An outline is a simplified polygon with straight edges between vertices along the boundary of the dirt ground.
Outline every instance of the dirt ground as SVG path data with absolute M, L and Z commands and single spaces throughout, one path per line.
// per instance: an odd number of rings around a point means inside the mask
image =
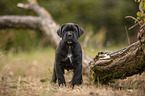
M 0 52 L 0 96 L 145 96 L 145 72 L 144 72 L 140 75 L 138 74 L 128 78 L 121 80 L 121 79 L 109 82 L 109 84 L 108 85 L 104 85 L 98 84 L 99 85 L 94 84 L 90 84 L 90 82 L 88 78 L 88 76 L 83 75 L 83 84 L 79 86 L 75 86 L 74 88 L 70 87 L 70 83 L 72 76 L 72 72 L 67 72 L 66 70 L 65 79 L 66 77 L 67 86 L 64 86 L 58 87 L 57 82 L 56 84 L 50 83 L 52 72 L 53 65 L 54 61 L 54 54 L 55 50 L 52 48 L 48 49 L 30 52 L 21 52 L 17 53 L 17 54 L 12 52 L 4 53 Z

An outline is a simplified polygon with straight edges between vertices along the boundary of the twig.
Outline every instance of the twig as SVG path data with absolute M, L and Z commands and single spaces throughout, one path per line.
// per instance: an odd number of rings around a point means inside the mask
M 128 29 L 130 30 L 136 26 L 140 24 L 138 23 L 135 24 Z
M 124 18 L 131 18 L 136 21 L 139 22 L 135 24 L 129 28 L 129 30 L 133 28 L 138 25 L 142 26 L 140 23 L 142 22 L 140 21 L 134 17 L 132 16 L 127 16 Z
M 30 8 L 29 4 L 18 3 L 17 6 L 18 7 L 26 9 L 30 9 Z
M 134 20 L 139 22 L 139 20 L 132 16 L 127 16 L 124 18 L 132 18 Z
M 127 38 L 129 46 L 130 44 L 130 39 L 128 33 L 126 25 L 125 27 Z

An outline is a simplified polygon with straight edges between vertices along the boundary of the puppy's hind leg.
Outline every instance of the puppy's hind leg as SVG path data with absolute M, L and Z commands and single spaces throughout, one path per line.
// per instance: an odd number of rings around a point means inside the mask
M 55 70 L 55 66 L 54 66 L 54 68 L 53 68 L 53 75 L 52 76 L 51 84 L 52 82 L 56 83 L 56 80 L 57 80 L 57 76 L 56 76 L 56 70 Z M 54 64 L 55 65 L 55 64 Z

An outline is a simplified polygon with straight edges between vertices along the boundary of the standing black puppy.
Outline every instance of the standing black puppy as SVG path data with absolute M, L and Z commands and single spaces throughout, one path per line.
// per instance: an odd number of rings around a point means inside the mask
M 61 85 L 65 84 L 65 79 L 63 73 L 64 75 L 64 69 L 68 70 L 73 69 L 74 71 L 74 75 L 72 79 L 72 85 L 73 87 L 76 83 L 76 85 L 80 85 L 82 82 L 82 51 L 81 46 L 78 40 L 78 39 L 84 32 L 79 26 L 73 23 L 67 23 L 63 25 L 62 25 L 60 29 L 57 32 L 57 33 L 62 39 L 59 44 L 56 50 L 55 59 L 53 74 L 52 78 L 52 82 L 54 82 L 56 83 L 57 78 L 58 80 L 58 84 Z

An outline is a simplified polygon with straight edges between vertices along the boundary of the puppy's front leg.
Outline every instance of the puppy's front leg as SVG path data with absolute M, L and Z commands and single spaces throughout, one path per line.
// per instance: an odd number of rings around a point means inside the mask
M 58 81 L 59 87 L 61 85 L 65 85 L 65 79 L 63 74 L 64 70 L 64 68 L 63 70 L 59 64 L 56 64 L 56 68 L 55 71 L 56 69 L 56 74 Z
M 82 65 L 80 63 L 79 66 L 77 66 L 74 70 L 74 75 L 72 81 L 72 85 L 73 87 L 76 83 L 76 85 L 80 85 L 82 82 Z

